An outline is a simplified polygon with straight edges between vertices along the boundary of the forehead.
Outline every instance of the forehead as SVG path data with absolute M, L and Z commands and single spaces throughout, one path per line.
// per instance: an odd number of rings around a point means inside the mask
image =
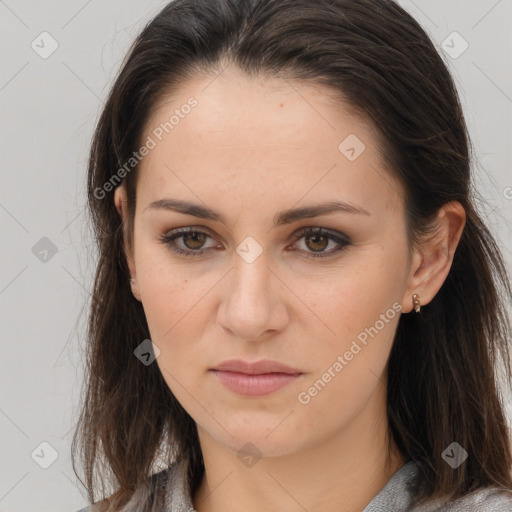
M 147 123 L 142 140 L 152 139 L 154 146 L 139 166 L 138 195 L 141 201 L 150 202 L 177 188 L 188 196 L 192 193 L 206 200 L 226 191 L 248 200 L 271 196 L 294 203 L 307 194 L 310 200 L 334 198 L 338 195 L 354 202 L 374 203 L 377 208 L 396 203 L 397 196 L 401 193 L 399 185 L 383 167 L 376 142 L 376 133 L 366 120 L 355 115 L 326 86 L 282 78 L 253 78 L 233 69 L 226 69 L 218 75 L 200 76 L 188 81 L 158 104 Z

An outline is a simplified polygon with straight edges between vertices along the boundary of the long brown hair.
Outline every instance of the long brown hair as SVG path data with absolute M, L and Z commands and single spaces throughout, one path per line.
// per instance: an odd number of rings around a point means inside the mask
M 393 0 L 173 0 L 145 27 L 132 46 L 104 106 L 92 141 L 88 174 L 88 200 L 99 253 L 89 318 L 85 390 L 79 423 L 73 439 L 73 468 L 80 457 L 90 501 L 94 502 L 99 484 L 105 497 L 105 483 L 116 492 L 110 504 L 116 510 L 138 494 L 138 510 L 151 510 L 161 495 L 163 481 L 156 469 L 156 460 L 165 465 L 178 458 L 188 459 L 191 493 L 198 487 L 204 469 L 195 422 L 172 395 L 156 364 L 145 367 L 134 355 L 134 349 L 150 335 L 142 306 L 132 295 L 123 243 L 132 244 L 137 168 L 118 173 L 141 145 L 145 125 L 158 100 L 198 73 L 217 74 L 228 61 L 252 76 L 279 76 L 327 86 L 377 129 L 383 161 L 404 186 L 408 235 L 411 245 L 429 234 L 436 211 L 448 201 L 459 200 L 466 212 L 466 224 L 449 273 L 439 292 L 419 313 L 402 314 L 388 363 L 388 417 L 391 436 L 406 460 L 412 460 L 419 466 L 417 501 L 438 497 L 454 499 L 479 488 L 496 485 L 510 490 L 512 457 L 503 404 L 497 385 L 497 366 L 501 363 L 507 383 L 512 380 L 509 347 L 511 328 L 506 309 L 512 298 L 511 285 L 497 244 L 476 210 L 478 194 L 473 187 L 471 145 L 455 85 L 445 63 L 420 25 Z M 121 175 L 128 193 L 128 219 L 122 225 L 110 190 L 119 183 Z M 454 470 L 442 458 L 443 451 L 455 440 L 470 454 L 466 462 Z

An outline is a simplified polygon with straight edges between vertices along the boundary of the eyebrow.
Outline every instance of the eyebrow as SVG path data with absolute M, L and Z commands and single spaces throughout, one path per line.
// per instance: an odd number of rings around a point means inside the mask
M 274 226 L 286 225 L 300 220 L 309 219 L 319 216 L 341 212 L 354 214 L 371 215 L 368 211 L 358 206 L 339 201 L 333 201 L 294 209 L 289 209 L 278 212 L 274 218 Z M 145 208 L 144 212 L 148 210 L 167 210 L 189 215 L 196 217 L 220 222 L 226 225 L 227 223 L 223 215 L 210 208 L 203 205 L 182 200 L 166 198 L 154 201 Z

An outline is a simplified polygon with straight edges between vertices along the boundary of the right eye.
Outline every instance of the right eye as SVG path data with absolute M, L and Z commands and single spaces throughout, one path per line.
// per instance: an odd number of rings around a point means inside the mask
M 210 235 L 203 231 L 194 228 L 189 227 L 185 228 L 180 228 L 169 232 L 159 237 L 160 241 L 176 253 L 188 256 L 201 256 L 210 249 L 215 248 L 219 248 L 219 244 L 210 248 L 202 249 L 202 247 L 208 238 L 212 238 Z M 181 244 L 175 241 L 182 239 Z

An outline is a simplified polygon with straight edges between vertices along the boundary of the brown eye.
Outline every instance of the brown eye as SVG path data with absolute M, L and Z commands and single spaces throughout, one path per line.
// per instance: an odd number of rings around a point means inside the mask
M 322 257 L 328 257 L 343 250 L 348 246 L 351 245 L 349 238 L 340 233 L 333 233 L 326 231 L 321 228 L 314 228 L 308 227 L 301 230 L 296 236 L 296 244 L 304 238 L 303 246 L 304 245 L 305 249 L 300 248 L 300 252 L 303 252 L 305 257 L 315 258 Z M 330 244 L 334 245 L 334 249 L 326 251 Z
M 189 249 L 196 250 L 201 249 L 201 246 L 205 243 L 207 236 L 205 233 L 199 232 L 190 232 L 182 235 L 184 245 Z
M 299 248 L 299 253 L 304 253 L 304 257 L 328 257 L 345 249 L 347 246 L 352 245 L 348 237 L 340 233 L 332 233 L 320 228 L 313 228 L 309 227 L 301 230 L 299 234 L 295 235 L 295 245 L 304 238 L 304 248 Z M 159 237 L 159 240 L 173 251 L 186 256 L 201 256 L 213 249 L 222 249 L 221 244 L 216 244 L 205 247 L 204 246 L 208 239 L 213 239 L 213 237 L 207 233 L 193 228 L 180 228 Z M 330 250 L 326 250 L 330 245 L 335 246 Z
M 316 233 L 312 234 L 308 234 L 305 238 L 305 242 L 308 248 L 315 252 L 324 250 L 328 245 L 329 239 L 323 235 Z
M 159 240 L 165 245 L 178 254 L 182 254 L 188 256 L 200 256 L 214 248 L 220 248 L 219 244 L 208 247 L 203 247 L 209 238 L 212 239 L 210 235 L 205 232 L 196 229 L 188 228 L 180 228 L 164 235 L 159 236 Z

